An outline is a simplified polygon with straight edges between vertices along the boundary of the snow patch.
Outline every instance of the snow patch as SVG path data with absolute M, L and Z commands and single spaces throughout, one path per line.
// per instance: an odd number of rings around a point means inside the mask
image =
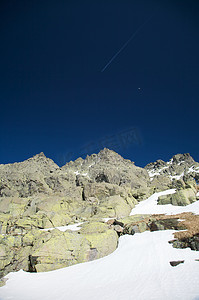
M 74 171 L 75 176 L 76 175 L 79 175 L 80 174 L 79 171 Z
M 143 201 L 142 201 L 133 208 L 130 214 L 130 215 L 143 214 L 157 214 L 166 213 L 168 208 L 167 205 L 157 205 L 157 201 L 160 196 L 172 194 L 176 192 L 175 188 L 161 192 L 155 193 L 147 199 Z M 172 204 L 171 206 L 173 207 Z
M 105 222 L 106 222 L 110 220 L 114 219 L 116 218 L 105 218 L 101 219 Z
M 149 177 L 153 178 L 153 177 L 157 175 L 162 175 L 159 173 L 163 171 L 163 170 L 168 168 L 168 166 L 164 167 L 160 169 L 148 171 Z
M 195 214 L 199 214 L 199 201 L 197 201 L 189 205 L 185 206 L 175 206 L 171 204 L 163 205 L 158 205 L 157 202 L 158 198 L 163 195 L 166 195 L 175 193 L 175 189 L 169 189 L 171 190 L 162 191 L 164 192 L 155 193 L 147 199 L 143 201 L 142 201 L 133 208 L 130 214 L 130 215 L 143 214 L 163 214 L 172 215 L 179 214 L 185 212 L 191 212 Z
M 148 171 L 149 177 L 154 177 L 156 175 L 160 175 L 160 172 L 159 174 L 160 170 L 157 172 L 156 173 L 153 169 L 152 171 Z
M 169 162 L 166 163 L 169 165 L 171 165 L 173 162 L 173 157 L 170 161 L 169 159 Z
M 90 168 L 94 165 L 95 165 L 95 162 L 94 162 L 87 167 Z
M 63 232 L 67 230 L 69 230 L 76 231 L 81 229 L 81 227 L 78 227 L 82 224 L 84 223 L 82 222 L 80 223 L 79 223 L 63 226 L 50 228 L 44 229 L 40 229 L 43 231 L 47 231 L 55 229 L 57 229 Z
M 199 173 L 199 167 L 191 166 L 193 167 L 190 167 L 187 173 L 193 173 L 191 172 Z
M 89 173 L 80 173 L 79 171 L 75 171 L 74 174 L 79 175 L 85 176 L 86 177 L 90 179 L 90 178 L 88 174 Z
M 169 176 L 171 180 L 175 179 L 178 180 L 184 176 L 184 172 L 183 171 L 180 175 L 176 175 L 172 176 L 172 175 Z
M 178 165 L 180 165 L 186 161 L 182 161 L 177 164 Z

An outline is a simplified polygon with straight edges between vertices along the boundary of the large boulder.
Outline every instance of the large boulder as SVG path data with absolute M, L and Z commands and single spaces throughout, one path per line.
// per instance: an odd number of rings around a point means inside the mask
M 48 271 L 88 261 L 98 258 L 102 257 L 109 254 L 115 250 L 117 246 L 118 237 L 117 233 L 113 230 L 109 228 L 107 224 L 99 222 L 93 222 L 88 224 L 83 225 L 82 229 L 78 232 L 67 231 L 63 232 L 55 229 L 50 232 L 43 232 L 39 239 L 35 241 L 31 254 L 31 268 L 38 272 Z
M 37 272 L 41 272 L 53 270 L 60 268 L 66 267 L 74 264 L 87 261 L 89 256 L 90 246 L 89 242 L 86 238 L 81 235 L 74 232 L 62 232 L 56 229 L 51 232 L 51 235 L 49 239 L 43 243 L 37 243 L 33 246 L 32 253 L 32 268 L 34 262 L 34 267 Z
M 95 222 L 85 225 L 80 231 L 80 233 L 90 242 L 92 251 L 92 255 L 93 259 L 100 258 L 109 254 L 113 252 L 117 247 L 118 241 L 118 237 L 117 233 L 113 229 L 109 229 L 108 225 L 100 222 Z
M 119 218 L 124 217 L 129 215 L 132 209 L 132 207 L 120 196 L 110 196 L 107 200 L 106 206 L 108 209 L 112 208 L 114 210 L 115 214 L 115 216 L 113 217 Z
M 151 180 L 151 187 L 153 187 L 154 191 L 156 191 L 157 192 L 166 190 L 170 188 L 172 183 L 171 179 L 169 177 L 162 175 L 155 175 L 153 178 L 152 182 Z

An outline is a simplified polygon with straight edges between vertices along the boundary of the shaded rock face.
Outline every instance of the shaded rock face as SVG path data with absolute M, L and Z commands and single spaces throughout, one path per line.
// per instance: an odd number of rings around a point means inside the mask
M 177 188 L 176 194 L 159 197 L 159 204 L 186 205 L 196 201 L 198 188 L 197 181 L 199 177 L 199 164 L 194 161 L 189 154 L 179 154 L 173 157 L 168 163 L 161 160 L 150 164 L 144 168 L 136 167 L 132 161 L 123 158 L 118 154 L 108 149 L 104 149 L 97 154 L 71 161 L 61 168 L 50 159 L 41 153 L 23 162 L 4 165 L 0 165 L 0 275 L 1 278 L 9 272 L 21 269 L 31 272 L 48 271 L 99 258 L 109 254 L 116 249 L 119 235 L 139 233 L 147 230 L 184 229 L 175 218 L 169 219 L 163 219 L 152 216 L 129 216 L 131 211 L 137 203 L 149 197 L 152 193 L 170 188 Z M 62 232 L 55 228 L 81 222 L 81 228 L 76 231 L 66 230 Z M 106 225 L 104 218 L 113 218 Z

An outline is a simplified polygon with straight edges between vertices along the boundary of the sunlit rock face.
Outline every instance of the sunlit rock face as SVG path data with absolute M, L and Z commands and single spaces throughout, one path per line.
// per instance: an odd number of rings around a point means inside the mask
M 129 217 L 132 210 L 139 202 L 145 200 L 155 192 L 176 188 L 176 194 L 159 196 L 157 204 L 162 205 L 170 204 L 184 206 L 194 202 L 198 199 L 198 192 L 199 164 L 188 154 L 177 154 L 168 163 L 161 160 L 149 164 L 144 168 L 137 167 L 134 163 L 111 150 L 105 148 L 98 153 L 69 162 L 61 168 L 42 153 L 36 155 L 29 159 L 19 163 L 0 165 L 0 278 L 12 271 L 16 271 L 20 269 L 31 272 L 48 271 L 99 258 L 107 255 L 114 251 L 117 247 L 119 235 L 132 234 L 156 228 L 156 230 L 174 228 L 178 228 L 176 221 L 157 220 L 150 216 Z M 69 227 L 78 223 L 82 224 L 75 227 Z M 112 218 L 114 222 L 105 222 Z

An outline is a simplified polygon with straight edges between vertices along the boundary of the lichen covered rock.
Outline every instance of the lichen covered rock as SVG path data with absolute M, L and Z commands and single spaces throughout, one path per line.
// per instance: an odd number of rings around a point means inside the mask
M 43 243 L 37 244 L 33 246 L 32 253 L 32 261 L 34 261 L 34 266 L 37 272 L 41 272 L 53 270 L 60 268 L 69 266 L 78 263 L 88 261 L 87 257 L 89 256 L 90 244 L 83 236 L 76 233 L 70 232 L 61 232 L 55 229 L 52 233 L 49 239 Z
M 196 194 L 192 188 L 187 188 L 189 189 L 185 189 L 176 191 L 176 193 L 169 195 L 164 196 L 160 196 L 158 199 L 158 204 L 161 205 L 170 204 L 174 205 L 185 206 L 190 204 L 196 201 Z
M 116 232 L 112 229 L 109 229 L 108 225 L 103 223 L 97 222 L 99 223 L 95 222 L 87 225 L 82 228 L 80 232 L 81 232 L 84 237 L 89 241 L 91 245 L 91 249 L 95 249 L 95 259 L 100 258 L 109 254 L 113 252 L 117 247 L 118 240 L 118 236 Z

